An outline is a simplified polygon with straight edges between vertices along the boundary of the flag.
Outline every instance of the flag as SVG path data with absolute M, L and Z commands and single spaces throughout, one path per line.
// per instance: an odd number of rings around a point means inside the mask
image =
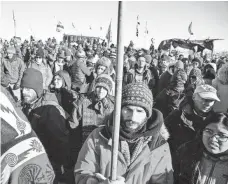
M 75 28 L 74 22 L 73 24 L 72 22 L 72 27 Z
M 193 35 L 192 28 L 192 22 L 191 22 L 188 28 L 188 31 L 190 35 Z
M 100 30 L 102 30 L 102 27 L 100 27 Z
M 136 34 L 137 38 L 139 34 L 138 26 L 139 28 L 140 23 L 138 19 L 139 16 L 137 16 L 137 21 L 136 30 Z
M 59 20 L 56 28 L 57 33 L 58 32 L 61 32 L 64 28 L 64 27 L 60 21 Z
M 145 33 L 146 34 L 148 34 L 147 23 L 146 21 Z
M 91 25 L 89 29 L 92 30 L 92 29 Z
M 14 9 L 13 11 L 13 17 L 14 25 L 15 37 L 16 35 L 16 21 L 14 13 Z
M 112 36 L 111 27 L 111 20 L 110 23 L 107 34 L 106 33 L 106 38 L 108 41 L 109 42 L 113 41 L 112 40 Z

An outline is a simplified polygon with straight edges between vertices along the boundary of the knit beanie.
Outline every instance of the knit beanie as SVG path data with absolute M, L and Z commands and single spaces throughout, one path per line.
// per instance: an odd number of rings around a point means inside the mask
M 135 83 L 131 83 L 125 86 L 124 86 L 122 94 L 122 107 L 129 105 L 139 106 L 140 107 L 144 108 L 147 114 L 147 117 L 150 118 L 152 114 L 153 100 L 153 96 L 151 91 L 146 84 L 139 82 Z
M 98 76 L 95 80 L 95 88 L 99 86 L 102 87 L 104 87 L 108 92 L 109 95 L 112 90 L 112 88 L 113 82 L 112 84 L 112 79 L 109 75 L 105 74 L 102 74 Z
M 37 56 L 43 58 L 44 58 L 44 53 L 43 49 L 39 47 L 36 53 L 36 58 Z
M 38 97 L 42 97 L 41 96 L 43 92 L 43 80 L 42 73 L 39 71 L 33 68 L 29 68 L 24 71 L 23 76 L 21 80 L 21 85 L 22 89 L 24 87 L 32 89 L 35 91 Z

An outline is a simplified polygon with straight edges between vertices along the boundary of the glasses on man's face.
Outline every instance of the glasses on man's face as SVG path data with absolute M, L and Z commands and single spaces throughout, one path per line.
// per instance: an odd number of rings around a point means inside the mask
M 216 137 L 217 140 L 221 142 L 226 142 L 228 140 L 228 136 L 224 135 L 221 133 L 219 133 L 215 134 L 212 130 L 208 129 L 204 129 L 203 131 L 203 135 L 208 137 L 211 138 Z

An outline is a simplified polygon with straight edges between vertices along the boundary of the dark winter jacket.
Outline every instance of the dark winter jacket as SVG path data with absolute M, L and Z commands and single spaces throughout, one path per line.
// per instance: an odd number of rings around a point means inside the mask
M 68 135 L 69 133 L 66 127 L 66 116 L 64 111 L 59 104 L 54 94 L 50 93 L 47 93 L 31 106 L 24 107 L 23 109 L 26 115 L 27 115 L 32 127 L 43 144 L 48 154 L 50 161 L 59 164 L 65 164 L 68 154 Z
M 149 137 L 145 136 L 146 140 L 142 145 L 140 151 L 134 161 L 128 166 L 124 150 L 125 150 L 123 145 L 129 144 L 124 140 L 120 140 L 119 143 L 120 144 L 118 152 L 117 165 L 117 176 L 121 176 L 125 178 L 125 184 L 173 184 L 173 172 L 169 147 L 166 141 L 168 133 L 164 126 L 163 121 L 162 114 L 157 110 L 153 110 L 152 117 L 147 125 L 145 133 L 153 131 L 153 126 L 159 122 L 161 127 L 150 136 Z M 105 134 L 105 128 L 98 128 L 93 131 L 90 135 L 80 151 L 76 166 L 75 167 L 75 179 L 77 184 L 89 184 L 89 180 L 94 179 L 94 184 L 98 184 L 99 182 L 96 178 L 95 173 L 101 173 L 104 177 L 109 178 L 111 174 L 111 166 L 112 144 L 112 137 Z
M 173 111 L 178 108 L 182 100 L 184 99 L 185 95 L 182 93 L 177 92 L 173 90 L 165 88 L 157 96 L 155 100 L 155 104 L 154 107 L 162 112 L 164 118 L 165 118 Z
M 153 65 L 149 67 L 149 71 L 150 70 L 152 75 L 154 79 L 154 85 L 152 89 L 152 93 L 154 97 L 158 94 L 157 92 L 158 88 L 159 76 L 157 68 Z
M 177 157 L 178 158 L 174 166 L 176 184 L 193 184 L 204 183 L 223 184 L 227 184 L 228 180 L 228 153 L 224 153 L 224 154 L 220 156 L 216 156 L 210 153 L 205 149 L 203 143 L 199 140 L 197 139 L 195 140 L 187 143 L 183 145 L 178 149 L 176 158 Z
M 158 82 L 158 86 L 157 93 L 158 95 L 161 91 L 169 86 L 171 79 L 172 76 L 169 71 L 165 71 L 160 77 L 159 81 Z
M 180 105 L 179 109 L 174 110 L 173 112 L 169 114 L 165 120 L 165 124 L 170 134 L 169 145 L 170 145 L 171 153 L 175 152 L 179 146 L 185 143 L 194 139 L 198 132 L 199 131 L 203 128 L 203 120 L 207 117 L 202 117 L 196 114 L 193 107 L 193 101 L 191 97 L 189 98 L 184 99 Z M 208 114 L 213 113 L 212 109 Z
M 30 183 L 45 183 L 49 184 L 53 183 L 55 176 L 53 169 L 50 163 L 46 152 L 41 142 L 37 137 L 26 117 L 24 115 L 21 110 L 10 95 L 5 89 L 1 87 L 1 102 L 0 100 L 1 107 L 1 111 L 0 115 L 1 121 L 1 154 L 0 158 L 1 170 L 1 183 L 4 184 L 16 183 L 20 184 L 29 182 Z

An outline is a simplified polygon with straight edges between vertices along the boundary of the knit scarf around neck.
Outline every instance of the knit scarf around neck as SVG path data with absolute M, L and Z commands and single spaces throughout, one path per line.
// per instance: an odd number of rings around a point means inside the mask
M 157 135 L 160 129 L 162 124 L 160 120 L 157 116 L 159 115 L 155 113 L 154 114 L 155 110 L 152 115 L 152 117 L 144 122 L 141 126 L 134 131 L 129 131 L 123 124 L 123 122 L 120 123 L 120 125 L 119 136 L 121 141 L 125 141 L 129 142 L 136 141 L 141 137 L 149 137 L 153 135 Z M 106 135 L 110 138 L 112 137 L 113 119 L 113 115 L 111 115 L 109 120 L 106 125 L 105 128 Z

